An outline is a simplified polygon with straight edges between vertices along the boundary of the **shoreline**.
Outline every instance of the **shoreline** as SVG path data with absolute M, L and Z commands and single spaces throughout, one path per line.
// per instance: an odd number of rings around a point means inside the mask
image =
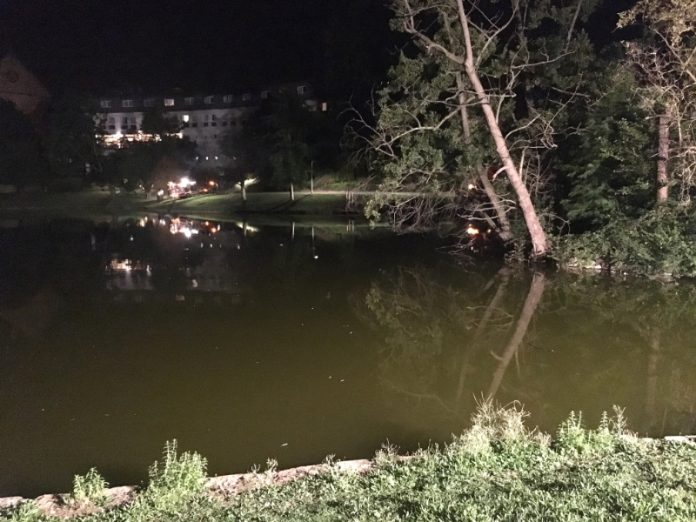
M 363 475 L 375 469 L 378 465 L 375 457 L 371 459 L 356 459 L 300 466 L 279 470 L 271 469 L 264 472 L 249 472 L 209 477 L 205 480 L 203 488 L 209 497 L 216 500 L 224 501 L 248 491 L 274 486 L 282 486 L 300 480 L 336 472 L 342 475 Z M 70 493 L 47 493 L 34 498 L 18 496 L 0 497 L 0 517 L 26 503 L 34 503 L 41 515 L 63 519 L 68 519 L 95 514 L 124 507 L 133 502 L 146 486 L 125 485 L 106 488 L 103 493 L 103 501 L 98 504 L 90 502 L 76 502 Z M 641 442 L 675 443 L 696 446 L 696 435 L 679 435 L 658 438 L 646 437 L 636 437 Z M 399 455 L 393 457 L 393 464 L 404 464 L 423 457 L 423 455 Z

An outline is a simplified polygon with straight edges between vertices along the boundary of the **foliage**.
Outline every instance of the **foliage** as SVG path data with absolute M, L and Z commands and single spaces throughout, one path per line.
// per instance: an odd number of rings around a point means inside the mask
M 268 187 L 287 189 L 289 183 L 299 186 L 309 184 L 309 171 L 335 168 L 339 153 L 338 145 L 340 132 L 330 113 L 310 112 L 300 98 L 290 95 L 269 98 L 266 103 L 248 116 L 243 125 L 245 131 L 230 130 L 223 143 L 223 152 L 235 161 L 233 177 L 240 179 L 249 173 L 256 173 Z
M 563 214 L 570 220 L 572 231 L 580 231 L 589 228 L 596 228 L 623 216 L 636 217 L 652 205 L 654 198 L 654 163 L 645 160 L 654 152 L 655 134 L 652 123 L 640 108 L 636 84 L 631 73 L 625 68 L 620 68 L 609 74 L 597 73 L 597 88 L 603 92 L 595 102 L 581 108 L 572 116 L 573 124 L 578 130 L 568 135 L 559 145 L 554 164 L 559 174 L 559 185 L 557 189 Z M 609 60 L 600 60 L 607 67 Z M 567 193 L 563 189 L 564 183 L 567 187 Z
M 95 169 L 98 162 L 98 152 L 96 136 L 98 129 L 93 117 L 94 109 L 89 101 L 81 96 L 74 93 L 65 95 L 53 103 L 47 115 L 46 130 L 44 138 L 47 158 L 52 172 L 56 176 L 64 178 L 84 178 L 91 170 Z
M 104 499 L 105 491 L 108 487 L 108 484 L 95 468 L 91 468 L 85 475 L 75 475 L 73 482 L 73 488 L 72 497 L 77 503 L 90 502 L 96 504 L 101 503 Z
M 177 440 L 166 443 L 161 462 L 156 462 L 150 467 L 148 486 L 129 509 L 132 518 L 128 520 L 151 520 L 153 516 L 165 519 L 174 515 L 180 510 L 186 510 L 192 505 L 196 505 L 204 495 L 204 488 L 206 477 L 206 460 L 198 454 L 186 452 L 179 454 L 177 448 Z
M 37 183 L 46 178 L 48 168 L 39 137 L 32 122 L 11 103 L 0 99 L 0 150 L 0 183 L 8 183 L 22 186 Z
M 676 277 L 696 277 L 696 244 L 693 239 L 696 232 L 696 223 L 692 212 L 687 208 L 675 207 L 653 209 L 637 219 L 617 218 L 597 231 L 576 235 L 569 235 L 558 238 L 554 256 L 561 266 L 579 268 L 601 268 L 620 274 L 628 273 L 648 275 L 666 275 Z
M 121 148 L 111 152 L 103 159 L 104 178 L 117 185 L 122 185 L 130 190 L 137 188 L 141 184 L 148 188 L 152 186 L 165 187 L 167 181 L 174 177 L 173 173 L 185 168 L 193 161 L 195 154 L 195 144 L 187 139 L 165 136 L 160 141 L 138 142 L 127 142 Z
M 640 86 L 638 91 L 643 109 L 654 118 L 663 117 L 667 119 L 672 128 L 669 154 L 672 185 L 680 191 L 675 198 L 684 201 L 690 201 L 696 182 L 696 63 L 693 59 L 696 42 L 696 6 L 692 0 L 639 0 L 631 9 L 621 14 L 619 26 L 638 24 L 643 30 L 642 38 L 627 43 L 628 57 Z
M 172 117 L 166 117 L 160 108 L 153 108 L 148 110 L 143 114 L 142 127 L 142 131 L 147 134 L 162 136 L 178 132 L 180 130 L 179 125 L 176 119 Z
M 464 42 L 456 2 L 394 0 L 392 25 L 396 29 L 415 36 L 390 72 L 388 83 L 377 94 L 378 115 L 370 146 L 382 157 L 379 166 L 384 180 L 368 212 L 374 218 L 379 208 L 387 208 L 390 214 L 405 213 L 408 219 L 399 220 L 408 225 L 421 217 L 425 223 L 453 218 L 483 219 L 494 228 L 496 220 L 503 231 L 508 227 L 500 215 L 519 212 L 511 193 L 521 198 L 529 189 L 538 214 L 548 213 L 552 206 L 553 160 L 564 137 L 572 132 L 569 114 L 587 102 L 593 75 L 596 52 L 583 28 L 596 7 L 596 2 L 561 5 L 544 2 L 506 2 L 475 7 L 470 14 L 473 47 L 476 53 L 476 69 L 494 109 L 497 121 L 528 188 L 511 185 L 500 167 L 501 157 L 479 108 L 473 86 L 462 73 L 462 66 L 439 48 L 463 57 Z M 397 191 L 424 193 L 431 203 L 429 207 L 417 198 L 400 199 L 390 196 Z M 481 178 L 486 175 L 497 180 L 488 188 Z M 467 124 L 459 113 L 462 105 L 467 113 Z
M 172 456 L 167 479 L 155 478 L 163 488 L 150 486 L 132 505 L 80 518 L 85 521 L 204 520 L 236 521 L 259 520 L 453 520 L 690 520 L 696 517 L 696 447 L 689 444 L 638 438 L 625 431 L 623 416 L 604 416 L 598 430 L 583 427 L 578 416 L 572 416 L 563 424 L 554 440 L 525 426 L 525 412 L 518 408 L 499 408 L 485 401 L 473 418 L 472 427 L 443 447 L 434 446 L 418 452 L 408 460 L 399 459 L 390 449 L 378 453 L 371 471 L 363 475 L 341 472 L 330 463 L 328 472 L 294 481 L 284 485 L 272 485 L 241 493 L 223 502 L 207 496 L 201 486 L 203 461 L 192 456 Z M 6 520 L 26 522 L 40 519 L 30 505 L 24 505 Z

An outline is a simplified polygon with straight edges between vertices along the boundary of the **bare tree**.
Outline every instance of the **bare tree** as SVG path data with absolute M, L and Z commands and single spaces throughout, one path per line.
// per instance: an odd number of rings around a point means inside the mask
M 679 187 L 678 199 L 683 202 L 690 202 L 691 191 L 696 184 L 696 49 L 693 44 L 696 33 L 696 5 L 693 0 L 640 0 L 633 8 L 622 15 L 620 24 L 624 26 L 640 23 L 648 30 L 643 40 L 626 43 L 628 56 L 641 84 L 642 106 L 654 117 L 658 127 L 656 186 L 656 199 L 659 204 L 668 199 L 670 186 Z
M 491 93 L 482 83 L 478 68 L 482 57 L 494 47 L 496 40 L 502 32 L 512 24 L 516 15 L 516 5 L 513 5 L 513 14 L 501 23 L 486 18 L 486 23 L 479 26 L 473 24 L 462 0 L 451 0 L 443 2 L 437 2 L 429 0 L 398 0 L 399 12 L 405 32 L 410 34 L 425 47 L 427 51 L 440 53 L 464 72 L 469 81 L 483 115 L 498 156 L 514 192 L 523 215 L 532 242 L 534 258 L 544 257 L 548 252 L 548 241 L 534 204 L 517 165 L 511 155 L 509 146 L 498 120 L 498 115 L 493 107 Z M 434 13 L 446 23 L 447 18 L 454 6 L 464 48 L 452 46 L 447 47 L 440 41 L 436 41 L 421 26 L 419 19 L 426 12 Z M 471 35 L 472 25 L 478 36 L 476 49 Z

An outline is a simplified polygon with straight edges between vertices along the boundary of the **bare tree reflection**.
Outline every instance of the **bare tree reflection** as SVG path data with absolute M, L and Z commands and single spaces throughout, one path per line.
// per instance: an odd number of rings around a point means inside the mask
M 513 333 L 501 356 L 493 355 L 499 362 L 488 390 L 487 396 L 491 398 L 495 396 L 501 384 L 507 369 L 513 357 L 516 357 L 532 320 L 540 302 L 546 286 L 546 278 L 542 273 L 536 272 L 533 276 L 532 281 L 521 312 L 515 324 L 515 328 Z

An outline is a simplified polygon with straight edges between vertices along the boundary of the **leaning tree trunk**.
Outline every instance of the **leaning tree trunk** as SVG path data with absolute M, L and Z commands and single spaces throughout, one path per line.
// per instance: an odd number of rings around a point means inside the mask
M 660 115 L 658 121 L 658 146 L 657 169 L 657 176 L 656 183 L 657 187 L 656 198 L 658 204 L 664 203 L 668 200 L 669 192 L 669 177 L 667 165 L 669 157 L 669 130 L 671 118 L 668 110 L 665 114 Z
M 482 166 L 479 163 L 476 167 L 480 181 L 488 198 L 492 205 L 497 218 L 497 228 L 498 235 L 504 243 L 512 239 L 512 235 L 510 223 L 502 203 L 493 186 Z M 464 91 L 464 84 L 461 72 L 456 74 L 458 93 L 458 99 L 461 121 L 465 144 L 470 146 L 471 142 L 471 133 L 470 124 L 466 107 Z
M 464 69 L 480 104 L 499 157 L 506 172 L 511 185 L 516 195 L 529 232 L 533 248 L 533 257 L 542 259 L 548 252 L 548 245 L 547 238 L 536 211 L 528 190 L 518 170 L 511 157 L 507 144 L 490 103 L 490 99 L 478 75 L 475 65 L 468 19 L 462 0 L 457 0 L 460 21 L 464 35 L 466 54 L 464 62 Z

